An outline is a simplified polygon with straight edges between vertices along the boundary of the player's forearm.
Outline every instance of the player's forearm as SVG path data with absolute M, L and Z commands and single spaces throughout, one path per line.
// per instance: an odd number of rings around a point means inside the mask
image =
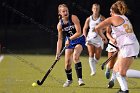
M 111 35 L 108 33 L 106 33 L 107 38 L 110 40 L 112 40 L 113 39 Z
M 57 56 L 59 54 L 62 48 L 62 40 L 58 39 L 57 43 L 57 47 L 56 54 Z
M 102 30 L 101 30 L 99 32 L 98 30 L 98 34 L 102 37 L 100 38 L 106 38 L 105 35 L 104 35 Z
M 81 32 L 77 32 L 72 36 L 70 36 L 70 40 L 76 39 L 77 37 L 81 36 Z
M 83 34 L 86 38 L 87 34 L 87 29 L 84 28 L 83 30 Z

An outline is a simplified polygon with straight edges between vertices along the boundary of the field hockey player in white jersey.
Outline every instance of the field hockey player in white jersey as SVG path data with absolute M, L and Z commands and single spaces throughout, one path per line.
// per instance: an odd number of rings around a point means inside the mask
M 106 50 L 108 53 L 108 57 L 109 59 L 112 55 L 113 57 L 111 59 L 107 64 L 106 67 L 105 75 L 107 79 L 109 79 L 111 75 L 111 70 L 112 70 L 114 65 L 116 61 L 117 54 L 113 56 L 114 53 L 118 50 L 117 49 L 111 45 L 109 44 L 108 43 Z M 116 42 L 115 38 L 114 40 L 115 35 L 113 30 L 109 27 L 108 26 L 106 33 L 107 38 L 109 39 L 109 43 L 113 44 L 115 47 Z
M 94 27 L 106 18 L 100 14 L 100 5 L 96 3 L 92 5 L 92 13 L 93 11 L 92 15 L 87 18 L 84 25 L 83 30 L 83 34 L 86 38 L 86 45 L 88 50 L 89 56 L 89 65 L 91 70 L 91 74 L 90 74 L 91 76 L 95 75 L 96 71 L 96 64 L 99 60 L 101 55 L 102 50 L 104 46 L 104 44 L 101 37 L 94 31 Z M 88 33 L 88 29 L 89 27 L 89 31 Z
M 129 93 L 127 82 L 125 76 L 126 78 L 126 73 L 129 68 L 133 62 L 134 58 L 139 54 L 139 44 L 137 39 L 133 31 L 133 29 L 132 25 L 129 20 L 125 15 L 126 14 L 128 10 L 127 6 L 124 1 L 118 1 L 112 5 L 110 11 L 111 17 L 110 17 L 106 19 L 98 25 L 95 28 L 95 29 L 103 39 L 104 41 L 105 37 L 103 33 L 102 34 L 102 29 L 104 29 L 106 27 L 111 26 L 111 27 L 114 31 L 116 36 L 115 39 L 117 44 L 116 45 L 119 49 L 116 62 L 113 68 L 114 74 L 115 74 L 120 86 L 120 90 L 116 93 Z
M 112 58 L 107 64 L 106 67 L 105 75 L 108 80 L 110 77 L 110 80 L 107 87 L 110 88 L 112 88 L 114 86 L 116 79 L 116 74 L 115 76 L 114 72 L 112 72 L 112 70 L 113 67 L 115 63 L 117 58 L 117 53 L 114 57 L 113 55 L 115 54 L 113 53 L 117 52 L 117 49 L 111 45 L 109 44 L 108 45 L 106 49 L 106 50 L 108 53 L 108 58 L 112 56 L 113 56 Z M 129 78 L 140 78 L 140 70 L 132 69 L 128 69 L 126 73 L 126 77 Z M 113 28 L 112 30 L 109 28 L 106 33 L 106 35 L 109 40 L 109 42 L 110 43 L 114 45 L 115 47 L 116 43 L 115 37 L 116 37 L 114 33 Z M 111 71 L 112 73 L 111 75 Z

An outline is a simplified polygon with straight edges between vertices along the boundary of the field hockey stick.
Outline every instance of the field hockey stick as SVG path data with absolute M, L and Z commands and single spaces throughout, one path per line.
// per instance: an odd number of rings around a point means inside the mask
M 66 45 L 61 51 L 57 58 L 51 66 L 44 76 L 41 81 L 37 80 L 37 84 L 40 85 L 42 85 L 48 76 L 49 74 L 52 70 L 56 63 L 59 61 L 60 57 L 66 48 Z
M 109 44 L 117 49 L 117 51 L 114 52 L 112 56 L 108 58 L 105 62 L 102 63 L 101 68 L 103 70 L 105 65 L 115 56 L 116 56 L 117 52 L 118 54 L 118 47 L 110 43 L 107 44 Z

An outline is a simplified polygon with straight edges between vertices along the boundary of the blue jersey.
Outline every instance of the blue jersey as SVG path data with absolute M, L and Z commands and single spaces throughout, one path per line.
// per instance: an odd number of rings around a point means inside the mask
M 75 34 L 76 32 L 76 30 L 74 24 L 71 19 L 72 16 L 70 14 L 68 21 L 68 23 L 64 24 L 63 20 L 61 19 L 60 21 L 62 26 L 62 30 L 63 32 L 66 36 L 67 37 L 69 37 Z M 75 39 L 70 41 L 70 44 L 68 48 L 72 49 L 73 48 L 78 44 L 81 44 L 84 49 L 85 45 L 85 37 L 83 35 Z M 66 38 L 66 39 L 67 39 L 68 38 Z
M 63 20 L 62 19 L 60 20 L 62 27 L 62 31 L 65 33 L 63 34 L 67 34 L 65 35 L 69 37 L 75 34 L 76 32 L 76 30 L 74 24 L 71 19 L 71 15 L 70 14 L 68 21 L 68 23 L 64 24 Z

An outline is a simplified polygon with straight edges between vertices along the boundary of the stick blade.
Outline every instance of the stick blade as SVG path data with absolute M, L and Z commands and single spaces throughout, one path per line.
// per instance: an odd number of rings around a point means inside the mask
M 104 64 L 105 66 L 104 62 L 101 66 L 101 69 L 104 70 Z
M 42 83 L 38 80 L 37 79 L 37 84 L 41 86 L 43 83 Z

